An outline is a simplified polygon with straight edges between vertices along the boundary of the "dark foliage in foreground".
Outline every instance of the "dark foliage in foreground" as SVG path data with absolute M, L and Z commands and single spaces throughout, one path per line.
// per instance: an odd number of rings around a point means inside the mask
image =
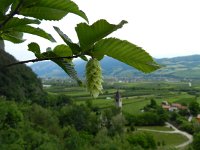
M 126 131 L 125 124 L 127 123 L 124 117 L 115 108 L 104 110 L 98 112 L 93 108 L 92 104 L 88 105 L 77 105 L 72 103 L 62 106 L 45 108 L 40 105 L 36 104 L 21 103 L 13 101 L 7 101 L 1 98 L 0 101 L 0 149 L 4 150 L 11 149 L 24 149 L 33 150 L 37 149 L 60 150 L 64 150 L 68 149 L 73 150 L 92 149 L 113 149 L 118 150 L 125 149 L 129 150 L 148 149 L 156 149 L 155 141 L 151 135 L 144 133 L 135 133 L 132 131 Z
M 41 82 L 37 77 L 32 71 L 30 68 L 24 65 L 17 65 L 19 66 L 5 68 L 1 68 L 0 73 L 0 96 L 4 96 L 5 97 L 9 100 L 14 99 L 12 100 L 21 101 L 28 100 L 35 101 L 39 99 L 42 101 L 42 98 L 43 100 L 45 95 L 44 93 Z M 16 62 L 15 58 L 9 54 L 4 51 L 5 50 L 0 49 L 0 67 L 3 67 L 1 66 L 15 62 Z

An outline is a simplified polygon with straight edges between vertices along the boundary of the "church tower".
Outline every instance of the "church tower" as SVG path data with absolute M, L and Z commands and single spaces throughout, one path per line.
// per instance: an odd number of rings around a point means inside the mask
M 117 91 L 115 95 L 115 103 L 117 108 L 122 108 L 122 103 L 121 96 L 118 90 Z

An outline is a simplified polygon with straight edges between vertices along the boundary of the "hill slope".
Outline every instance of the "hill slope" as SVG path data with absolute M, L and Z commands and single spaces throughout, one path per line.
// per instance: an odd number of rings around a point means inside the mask
M 11 100 L 12 99 L 14 99 L 18 101 L 30 99 L 28 100 L 34 100 L 32 101 L 39 100 L 44 94 L 44 93 L 42 89 L 42 85 L 40 81 L 34 73 L 30 68 L 24 65 L 17 65 L 15 66 L 1 69 L 0 72 L 0 96 L 4 96 Z M 12 56 L 4 51 L 5 50 L 0 49 L 0 67 L 4 65 L 16 62 L 16 59 Z
M 159 64 L 163 65 L 163 68 L 150 74 L 144 74 L 129 66 L 109 57 L 105 57 L 101 62 L 104 77 L 117 77 L 122 78 L 120 77 L 135 78 L 156 78 L 160 77 L 171 78 L 200 78 L 200 55 L 191 55 L 193 56 L 189 56 L 170 58 L 156 59 L 156 60 Z M 31 67 L 36 74 L 40 77 L 44 77 L 61 78 L 66 77 L 66 74 L 55 64 L 49 61 L 45 61 L 47 62 L 41 62 L 33 64 Z M 83 77 L 84 75 L 85 62 L 80 60 L 75 62 L 75 67 L 80 77 Z

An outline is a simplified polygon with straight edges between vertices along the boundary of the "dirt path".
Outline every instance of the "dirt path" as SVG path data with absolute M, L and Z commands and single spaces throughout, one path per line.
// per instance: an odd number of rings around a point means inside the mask
M 145 129 L 139 129 L 137 130 L 150 131 L 154 132 L 167 133 L 172 134 L 177 133 L 181 134 L 189 139 L 188 140 L 188 141 L 185 142 L 174 147 L 177 148 L 182 148 L 186 146 L 191 143 L 192 143 L 193 139 L 193 136 L 189 134 L 186 132 L 182 131 L 178 129 L 174 126 L 171 124 L 167 122 L 166 121 L 166 126 L 170 127 L 175 131 L 163 131 L 159 130 Z
M 176 148 L 181 148 L 186 146 L 191 143 L 192 143 L 193 139 L 193 136 L 190 134 L 186 132 L 182 131 L 178 129 L 174 126 L 171 124 L 167 122 L 166 125 L 172 127 L 176 133 L 179 133 L 187 137 L 188 139 L 189 140 L 181 144 L 176 146 Z

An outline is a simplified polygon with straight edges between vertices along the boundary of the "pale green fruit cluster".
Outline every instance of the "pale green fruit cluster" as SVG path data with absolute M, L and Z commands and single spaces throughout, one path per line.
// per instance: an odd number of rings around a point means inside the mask
M 86 66 L 86 81 L 87 89 L 94 98 L 97 98 L 100 93 L 101 93 L 103 88 L 102 85 L 103 80 L 102 79 L 102 74 L 101 67 L 99 61 L 95 58 L 93 58 L 89 60 Z

